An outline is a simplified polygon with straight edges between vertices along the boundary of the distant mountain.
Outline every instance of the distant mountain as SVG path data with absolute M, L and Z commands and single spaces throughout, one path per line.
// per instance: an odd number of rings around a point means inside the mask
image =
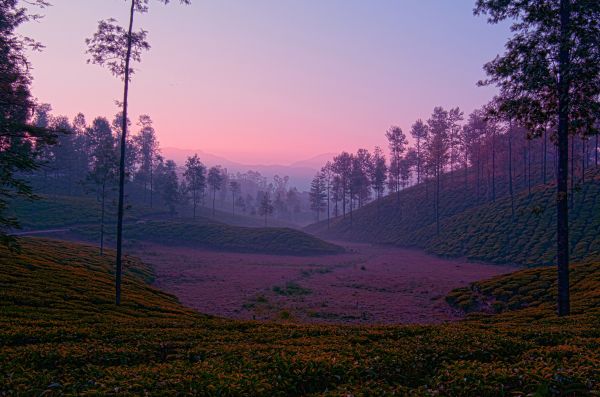
M 201 150 L 182 149 L 170 147 L 161 149 L 164 158 L 174 160 L 178 166 L 184 166 L 187 157 L 197 154 L 205 165 L 210 166 L 220 165 L 225 168 L 231 173 L 244 172 L 251 170 L 259 172 L 264 176 L 270 180 L 276 175 L 290 177 L 290 186 L 294 186 L 301 191 L 305 191 L 309 190 L 311 181 L 317 171 L 329 160 L 333 158 L 334 154 L 322 154 L 309 159 L 296 162 L 289 165 L 275 165 L 245 164 L 233 161 L 223 157 L 207 153 Z

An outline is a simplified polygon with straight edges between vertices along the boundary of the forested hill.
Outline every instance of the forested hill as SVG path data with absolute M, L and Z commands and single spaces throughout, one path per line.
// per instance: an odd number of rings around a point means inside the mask
M 514 217 L 511 208 L 511 197 L 507 194 L 493 201 L 480 202 L 472 191 L 477 187 L 461 183 L 458 175 L 445 175 L 442 179 L 440 198 L 440 234 L 436 233 L 434 190 L 434 183 L 417 185 L 400 192 L 399 197 L 394 194 L 364 206 L 350 214 L 331 219 L 329 227 L 326 220 L 306 227 L 306 231 L 326 238 L 387 244 L 410 247 L 417 247 L 441 256 L 465 256 L 471 259 L 499 263 L 513 263 L 531 266 L 549 264 L 553 262 L 555 247 L 555 184 L 534 185 L 530 192 L 524 188 L 514 195 Z M 585 182 L 576 184 L 574 189 L 573 204 L 570 214 L 572 259 L 584 258 L 590 251 L 599 251 L 600 244 L 600 171 L 592 170 L 587 173 Z

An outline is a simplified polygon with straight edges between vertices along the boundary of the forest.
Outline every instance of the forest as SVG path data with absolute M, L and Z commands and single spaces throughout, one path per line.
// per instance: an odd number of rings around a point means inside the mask
M 198 5 L 192 0 L 128 0 L 101 6 L 120 15 L 98 21 L 94 33 L 80 38 L 86 49 L 79 62 L 98 73 L 92 83 L 106 86 L 107 71 L 120 99 L 93 98 L 116 105 L 114 117 L 81 111 L 89 98 L 76 98 L 77 107 L 64 112 L 66 100 L 56 91 L 45 102 L 36 97 L 47 66 L 69 86 L 84 80 L 37 61 L 39 52 L 60 59 L 55 47 L 28 33 L 27 26 L 45 26 L 82 11 L 59 0 L 0 0 L 0 363 L 0 396 L 110 395 L 323 396 L 407 395 L 420 396 L 592 396 L 600 393 L 600 92 L 600 2 L 587 0 L 474 0 L 468 16 L 483 21 L 485 28 L 504 27 L 496 57 L 483 61 L 483 78 L 472 77 L 473 84 L 494 93 L 476 106 L 448 106 L 441 89 L 432 100 L 422 88 L 411 93 L 410 101 L 428 103 L 399 112 L 380 129 L 356 136 L 331 129 L 332 122 L 380 125 L 385 112 L 370 113 L 363 98 L 347 98 L 340 90 L 336 104 L 318 101 L 331 87 L 320 86 L 322 69 L 303 70 L 299 61 L 307 57 L 324 69 L 341 64 L 356 73 L 366 56 L 334 62 L 344 49 L 365 51 L 359 38 L 373 51 L 391 52 L 398 38 L 374 41 L 372 34 L 397 6 L 332 2 L 335 18 L 325 27 L 316 22 L 329 10 L 306 2 L 304 15 L 291 4 L 270 4 L 268 14 L 256 13 L 237 20 L 245 3 Z M 218 92 L 190 90 L 166 81 L 181 96 L 194 92 L 198 108 L 225 98 L 227 118 L 214 117 L 224 126 L 231 117 L 243 131 L 195 129 L 205 146 L 192 150 L 194 138 L 163 122 L 173 111 L 139 113 L 145 67 L 152 71 L 152 90 L 184 69 L 201 67 L 189 45 L 190 66 L 161 62 L 159 69 L 178 68 L 176 73 L 156 71 L 150 43 L 162 51 L 191 16 L 215 19 L 201 28 L 227 32 L 210 42 L 199 40 L 193 46 L 221 50 L 223 60 L 209 60 L 233 75 L 194 74 L 199 81 L 218 81 Z M 315 32 L 339 46 L 330 54 L 305 45 L 293 49 L 298 57 L 252 69 L 252 57 L 269 48 L 279 54 L 313 33 L 294 31 L 297 21 L 312 21 Z M 226 157 L 209 154 L 216 134 L 241 144 L 240 156 L 262 155 L 268 163 L 228 170 Z M 286 162 L 279 173 L 267 177 L 257 170 L 300 148 L 297 134 L 317 153 L 310 160 Z M 465 10 L 440 3 L 439 21 L 424 21 L 432 32 Z M 175 152 L 160 144 L 180 135 L 186 156 L 179 164 L 164 154 Z M 262 82 L 250 98 L 265 110 L 247 118 L 246 82 Z M 333 113 L 315 142 L 310 131 L 290 132 L 319 124 L 323 111 Z M 296 163 L 313 174 L 310 186 L 287 174 Z M 301 119 L 297 94 L 309 95 L 311 114 Z M 264 76 L 287 85 L 283 97 L 270 92 Z M 263 35 L 273 23 L 290 24 L 280 35 Z M 238 46 L 229 45 L 235 36 L 266 39 Z M 339 14 L 342 10 L 357 23 L 347 32 Z M 153 37 L 144 27 L 158 23 L 165 29 Z M 365 107 L 364 115 L 351 112 L 351 99 Z M 406 3 L 407 9 L 419 14 L 427 5 Z M 453 92 L 453 103 L 473 103 L 465 96 Z M 177 99 L 149 98 L 164 108 Z M 225 15 L 237 21 L 226 28 L 217 19 Z M 370 83 L 353 75 L 352 82 L 362 89 Z M 280 136 L 290 138 L 288 148 L 277 145 Z M 392 90 L 375 88 L 389 102 Z M 329 134 L 334 138 L 336 152 L 329 154 Z M 403 83 L 409 89 L 410 77 L 392 75 Z M 397 24 L 397 32 L 410 32 L 409 25 Z M 426 36 L 407 44 L 415 50 Z M 298 68 L 297 82 L 286 73 Z M 191 28 L 195 39 L 205 31 Z M 175 26 L 169 17 L 182 14 Z M 487 45 L 489 36 L 474 38 Z M 423 70 L 418 78 L 434 78 Z M 190 119 L 199 124 L 200 111 Z

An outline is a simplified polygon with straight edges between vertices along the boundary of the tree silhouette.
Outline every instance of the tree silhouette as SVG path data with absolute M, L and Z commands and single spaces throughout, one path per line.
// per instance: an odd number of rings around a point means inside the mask
M 561 0 L 540 2 L 517 0 L 478 0 L 474 11 L 476 15 L 486 14 L 489 22 L 495 24 L 508 19 L 512 24 L 513 35 L 506 44 L 506 52 L 484 66 L 489 78 L 479 84 L 486 85 L 494 84 L 500 88 L 501 107 L 522 124 L 535 136 L 542 135 L 548 126 L 556 130 L 555 138 L 558 154 L 557 191 L 557 218 L 558 316 L 570 314 L 569 277 L 569 213 L 568 209 L 569 147 L 569 135 L 597 135 L 597 117 L 600 112 L 600 58 L 598 53 L 600 32 L 600 2 L 587 0 Z
M 220 166 L 214 166 L 209 169 L 208 174 L 207 180 L 208 184 L 212 190 L 213 195 L 212 200 L 212 211 L 213 217 L 215 214 L 215 208 L 216 192 L 222 188 L 224 177 Z
M 187 189 L 192 195 L 193 219 L 196 219 L 196 209 L 206 185 L 206 168 L 200 160 L 197 154 L 187 158 L 185 166 L 184 177 L 187 184 Z
M 35 198 L 31 187 L 24 177 L 25 173 L 29 173 L 39 168 L 39 155 L 45 147 L 55 143 L 57 136 L 56 131 L 35 126 L 29 121 L 36 104 L 30 93 L 31 78 L 30 73 L 31 68 L 25 54 L 26 49 L 36 50 L 42 48 L 40 44 L 29 38 L 19 35 L 16 31 L 19 26 L 26 22 L 37 18 L 25 8 L 19 6 L 17 1 L 0 1 L 0 170 L 1 182 L 0 187 L 0 242 L 16 248 L 16 240 L 7 234 L 8 230 L 19 226 L 18 220 L 6 214 L 10 198 L 18 196 L 30 199 Z M 44 7 L 50 4 L 46 2 L 31 0 L 27 4 Z
M 117 24 L 116 20 L 112 18 L 100 21 L 96 32 L 92 37 L 86 40 L 90 57 L 87 62 L 107 67 L 114 76 L 121 78 L 124 82 L 122 109 L 122 120 L 120 146 L 119 187 L 117 230 L 117 251 L 116 260 L 115 303 L 119 306 L 121 299 L 122 253 L 122 238 L 124 203 L 124 190 L 126 161 L 128 100 L 129 84 L 134 70 L 131 66 L 132 61 L 140 62 L 142 51 L 149 50 L 150 46 L 146 40 L 147 32 L 143 30 L 133 32 L 134 18 L 136 13 L 144 13 L 148 11 L 149 0 L 131 0 L 130 5 L 128 26 L 127 30 Z M 191 0 L 179 0 L 183 4 L 189 4 Z M 157 0 L 165 4 L 169 3 L 169 0 Z

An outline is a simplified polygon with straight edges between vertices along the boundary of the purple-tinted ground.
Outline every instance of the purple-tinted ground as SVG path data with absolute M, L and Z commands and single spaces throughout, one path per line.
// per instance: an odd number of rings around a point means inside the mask
M 462 316 L 446 304 L 444 297 L 452 289 L 466 285 L 470 282 L 514 271 L 514 267 L 474 263 L 459 259 L 451 260 L 434 257 L 419 251 L 392 247 L 342 243 L 351 252 L 330 256 L 302 257 L 231 253 L 141 243 L 129 248 L 128 253 L 140 257 L 154 266 L 157 276 L 155 286 L 176 295 L 182 303 L 204 313 L 238 319 L 279 320 L 319 323 L 389 324 L 394 323 L 436 323 L 458 319 Z

